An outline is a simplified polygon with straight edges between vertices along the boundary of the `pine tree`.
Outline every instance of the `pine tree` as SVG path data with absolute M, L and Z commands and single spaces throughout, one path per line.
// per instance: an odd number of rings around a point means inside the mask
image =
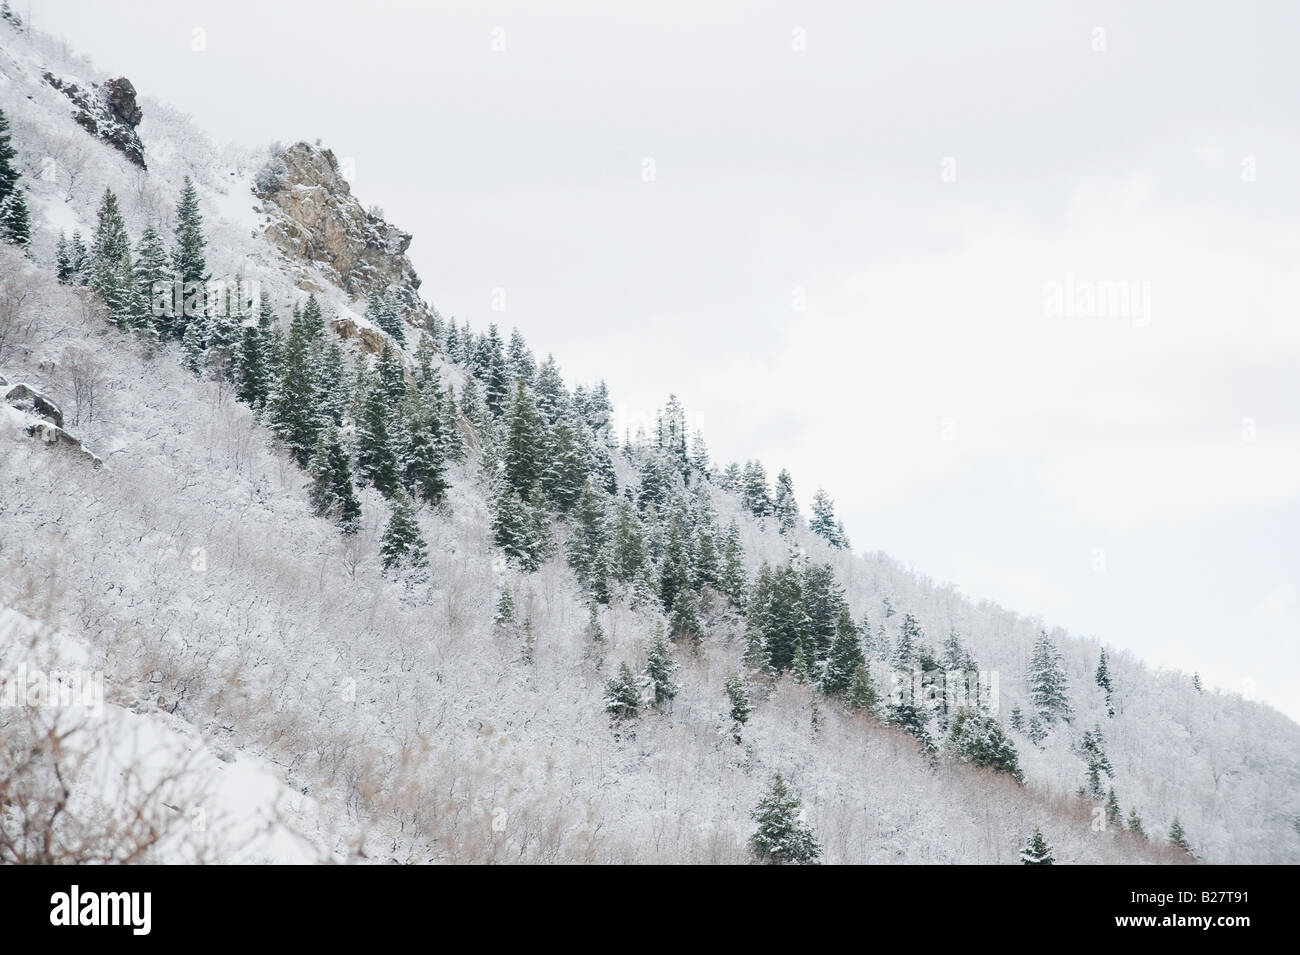
M 740 728 L 747 723 L 752 712 L 752 705 L 744 679 L 738 674 L 732 674 L 725 680 L 724 689 L 730 706 L 729 717 L 732 722 L 732 731 L 734 738 L 737 743 L 741 742 Z
M 384 573 L 406 573 L 409 580 L 419 580 L 428 566 L 427 547 L 422 536 L 409 498 L 400 491 L 391 497 L 392 510 L 390 519 L 381 539 L 380 554 Z
M 677 642 L 688 642 L 694 649 L 698 649 L 703 633 L 703 628 L 697 614 L 695 595 L 688 590 L 680 593 L 675 600 L 672 610 L 670 625 L 672 639 Z
M 271 346 L 271 332 L 274 316 L 268 297 L 262 293 L 257 323 L 243 327 L 236 364 L 236 393 L 238 398 L 257 411 L 265 406 L 270 394 L 272 374 L 270 350 Z
M 608 580 L 609 572 L 609 541 L 604 504 L 589 481 L 584 487 L 573 518 L 572 531 L 568 548 L 568 561 L 583 588 L 599 603 L 608 603 L 610 597 Z
M 536 570 L 550 554 L 549 530 L 544 505 L 535 494 L 525 499 L 506 484 L 500 489 L 494 503 L 492 524 L 495 543 L 503 549 L 508 559 L 524 570 L 531 572 Z
M 541 478 L 543 459 L 542 421 L 532 400 L 521 382 L 517 384 L 515 396 L 509 411 L 504 459 L 506 481 L 513 490 L 523 497 L 531 495 Z
M 308 469 L 311 476 L 308 492 L 309 499 L 314 515 L 334 519 L 347 535 L 355 533 L 360 524 L 361 506 L 354 492 L 350 463 L 337 429 L 332 425 L 323 430 Z
M 311 363 L 312 334 L 299 315 L 292 323 L 289 335 L 283 346 L 279 364 L 280 372 L 269 401 L 271 426 L 277 437 L 283 442 L 300 466 L 306 466 L 316 444 L 320 420 L 316 407 L 315 383 Z M 184 332 L 187 341 L 195 332 L 195 325 L 189 324 Z
M 788 470 L 783 469 L 777 476 L 772 509 L 778 528 L 782 534 L 788 534 L 793 531 L 799 520 L 798 506 L 794 496 L 792 480 Z
M 744 565 L 744 552 L 738 526 L 734 520 L 729 525 L 723 547 L 721 575 L 719 588 L 737 609 L 744 609 L 746 602 L 746 587 L 747 583 Z
M 680 688 L 673 680 L 673 676 L 677 669 L 677 665 L 673 660 L 668 642 L 661 628 L 647 652 L 647 661 L 644 673 L 649 687 L 653 694 L 653 704 L 657 707 L 661 707 L 671 701 L 677 694 Z
M 813 498 L 809 527 L 811 531 L 826 540 L 834 546 L 841 547 L 840 536 L 833 506 L 833 501 L 822 488 L 818 488 Z
M 1135 807 L 1131 807 L 1126 824 L 1127 829 L 1131 832 L 1145 837 L 1142 821 Z
M 73 274 L 70 247 L 65 233 L 61 230 L 56 246 L 56 278 L 60 284 L 71 284 Z
M 207 272 L 204 250 L 206 243 L 203 233 L 203 221 L 199 206 L 197 192 L 190 178 L 186 175 L 176 212 L 175 244 L 172 251 L 172 265 L 178 279 L 183 283 L 206 282 Z
M 173 278 L 163 239 L 151 225 L 144 229 L 136 248 L 135 265 L 135 278 L 139 296 L 146 305 L 147 326 L 153 338 L 162 339 L 171 335 L 174 330 Z
M 11 143 L 8 120 L 0 110 L 0 235 L 6 240 L 25 249 L 31 242 L 29 213 L 25 194 L 18 184 L 21 175 L 13 162 L 17 154 Z
M 741 495 L 743 504 L 755 517 L 762 518 L 772 513 L 772 503 L 767 484 L 765 470 L 760 462 L 750 461 L 745 464 L 741 479 Z
M 1111 703 L 1112 685 L 1107 664 L 1106 654 L 1103 648 L 1100 654 L 1099 662 L 1095 678 L 1097 685 L 1104 690 L 1107 715 L 1112 718 L 1115 714 Z
M 70 284 L 84 286 L 88 285 L 90 274 L 90 263 L 89 252 L 79 231 L 74 230 L 70 244 L 70 252 L 69 256 L 71 269 Z
M 571 423 L 566 419 L 561 419 L 551 430 L 544 443 L 540 478 L 542 489 L 552 508 L 562 514 L 566 514 L 577 502 L 587 477 L 584 459 L 577 435 Z
M 1034 646 L 1031 658 L 1029 676 L 1031 697 L 1040 720 L 1046 727 L 1059 719 L 1069 722 L 1072 712 L 1068 699 L 1068 686 L 1060 654 L 1046 631 L 1042 631 Z
M 778 774 L 750 817 L 757 823 L 757 829 L 748 842 L 755 861 L 761 864 L 817 864 L 821 856 L 821 850 L 811 829 L 800 819 L 801 809 L 799 800 L 788 788 L 782 776 Z
M 644 529 L 634 507 L 628 500 L 624 499 L 619 502 L 615 516 L 612 539 L 612 569 L 616 579 L 629 586 L 640 578 L 647 559 Z
M 962 708 L 956 715 L 953 721 L 948 741 L 949 750 L 958 758 L 976 765 L 1006 773 L 1018 782 L 1023 783 L 1024 777 L 1018 761 L 1018 754 L 1013 744 L 1006 736 L 1001 726 L 994 717 L 970 708 Z
M 1085 731 L 1079 749 L 1087 767 L 1087 794 L 1099 798 L 1102 794 L 1101 776 L 1103 772 L 1108 777 L 1113 778 L 1113 771 L 1109 760 L 1104 751 L 1104 741 L 1099 725 L 1093 731 Z
M 367 378 L 360 414 L 357 423 L 357 468 L 360 478 L 373 486 L 386 496 L 393 496 L 398 489 L 400 470 L 393 437 L 390 432 L 390 417 L 395 417 L 393 407 L 381 381 L 371 373 Z
M 1122 823 L 1122 816 L 1120 808 L 1113 785 L 1108 792 L 1105 804 L 1105 814 L 1108 825 L 1120 826 Z
M 502 589 L 499 597 L 493 623 L 499 628 L 508 628 L 514 625 L 516 611 L 514 598 L 510 588 L 507 584 Z
M 197 375 L 202 373 L 204 365 L 205 352 L 198 325 L 190 324 L 185 329 L 181 342 L 184 365 L 188 370 Z M 294 457 L 301 464 L 306 465 L 304 461 L 294 449 Z
M 1175 817 L 1170 827 L 1169 834 L 1169 841 L 1171 845 L 1189 854 L 1192 854 L 1192 848 L 1187 839 L 1183 826 L 1177 817 Z
M 9 195 L 0 200 L 0 236 L 10 243 L 24 249 L 30 247 L 31 237 L 30 213 L 24 189 L 16 187 Z
M 117 198 L 110 189 L 106 189 L 99 209 L 97 226 L 91 253 L 91 287 L 100 296 L 108 310 L 110 321 L 122 328 L 130 327 L 138 317 L 140 312 L 131 257 L 130 242 L 124 221 L 119 210 Z
M 1043 835 L 1040 829 L 1036 828 L 1027 845 L 1021 850 L 1020 857 L 1023 865 L 1050 865 L 1055 864 L 1051 849 Z
M 607 682 L 604 703 L 605 710 L 618 720 L 625 720 L 637 716 L 641 702 L 641 690 L 633 673 L 627 663 L 622 663 L 616 676 Z
M 830 649 L 822 676 L 822 690 L 829 696 L 840 696 L 847 691 L 858 668 L 865 664 L 857 627 L 847 606 L 841 609 L 836 628 L 836 633 Z
M 855 669 L 844 698 L 846 705 L 853 710 L 875 713 L 878 705 L 878 696 L 869 671 L 865 664 L 860 664 Z

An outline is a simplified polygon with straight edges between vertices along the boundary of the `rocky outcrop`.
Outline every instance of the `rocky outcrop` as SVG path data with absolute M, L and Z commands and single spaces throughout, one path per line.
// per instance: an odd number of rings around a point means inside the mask
M 63 428 L 63 416 L 57 405 L 46 396 L 26 384 L 18 383 L 4 394 L 4 401 L 15 411 L 14 420 L 28 436 L 39 439 L 48 446 L 70 450 L 85 458 L 96 470 L 103 466 L 103 460 L 83 446 L 82 442 Z
M 145 168 L 144 147 L 137 130 L 143 114 L 136 100 L 136 91 L 130 81 L 123 77 L 110 79 L 101 84 L 80 85 L 69 78 L 56 76 L 47 71 L 42 76 L 50 86 L 64 94 L 74 105 L 73 118 L 93 135 L 120 151 L 141 168 Z
M 331 321 L 331 326 L 338 336 L 345 341 L 356 339 L 362 352 L 369 354 L 378 354 L 382 349 L 386 337 L 383 333 L 368 327 L 360 326 L 350 318 L 336 318 Z
M 83 445 L 81 441 L 63 429 L 46 421 L 36 421 L 26 427 L 25 431 L 29 436 L 37 438 L 48 446 L 62 448 L 70 450 L 83 457 L 97 470 L 103 466 L 103 461 Z
M 351 188 L 331 150 L 299 142 L 272 159 L 255 179 L 254 190 L 272 216 L 265 230 L 268 238 L 291 260 L 315 266 L 340 288 L 363 301 L 372 290 L 384 293 L 392 291 L 408 323 L 423 327 L 429 319 L 428 307 L 419 296 L 420 280 L 406 255 L 412 235 L 385 221 L 377 212 L 367 211 L 351 193 Z
M 44 418 L 58 428 L 62 428 L 64 421 L 62 412 L 52 400 L 24 383 L 18 383 L 5 393 L 5 402 L 19 410 Z

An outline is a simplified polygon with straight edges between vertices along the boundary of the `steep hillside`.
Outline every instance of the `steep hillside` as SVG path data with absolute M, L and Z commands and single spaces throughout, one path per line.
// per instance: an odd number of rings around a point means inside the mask
M 1198 859 L 1213 862 L 1300 862 L 1300 727 L 1267 706 L 1199 688 L 1184 674 L 1151 671 L 1121 649 L 1106 647 L 1111 703 L 1096 678 L 1102 646 L 940 586 L 880 555 L 841 548 L 834 523 L 792 522 L 758 468 L 719 468 L 682 433 L 680 407 L 669 400 L 655 435 L 614 436 L 603 383 L 571 388 L 522 339 L 446 319 L 419 297 L 420 281 L 404 256 L 411 236 L 359 205 L 329 150 L 306 143 L 254 153 L 219 149 L 167 106 L 140 98 L 140 158 L 87 127 L 66 89 L 123 89 L 48 38 L 20 36 L 0 23 L 0 97 L 35 226 L 28 250 L 0 244 L 0 395 L 26 383 L 28 396 L 0 402 L 0 667 L 103 673 L 103 707 L 0 707 L 0 735 L 11 758 L 0 780 L 0 834 L 59 802 L 56 765 L 75 783 L 55 862 L 75 859 L 612 862 L 748 862 L 753 809 L 779 772 L 797 793 L 827 863 L 1014 863 L 1035 827 L 1047 834 L 1059 862 L 1190 862 L 1166 841 L 1177 817 Z M 171 244 L 186 177 L 196 186 L 210 276 L 257 286 L 226 346 L 218 323 L 197 334 L 123 321 L 93 288 L 57 278 L 58 237 L 97 232 L 105 189 L 114 192 L 133 245 L 152 226 Z M 981 703 L 1012 742 L 1025 782 L 976 764 L 947 739 L 957 714 L 889 695 L 897 670 L 930 682 L 944 669 L 982 674 Z M 300 339 L 313 358 L 310 421 L 289 422 L 287 358 L 267 394 L 243 401 L 242 343 L 256 331 L 261 294 L 284 351 Z M 657 704 L 643 682 L 636 716 L 619 720 L 606 703 L 622 663 L 641 675 L 661 635 L 670 636 L 676 695 Z M 404 474 L 428 414 L 442 491 L 365 470 L 377 427 L 391 430 Z M 310 488 L 326 436 L 336 433 L 360 512 L 350 526 Z M 1043 631 L 1058 657 L 1070 717 L 1051 715 L 1030 680 Z M 849 633 L 877 699 L 865 704 L 827 677 Z M 411 507 L 428 563 L 387 563 L 394 512 Z M 1123 816 L 1140 815 L 1145 836 L 1106 819 L 1104 794 L 1113 791 Z M 740 676 L 753 710 L 739 727 L 725 685 Z M 41 440 L 54 422 L 31 395 L 58 406 L 65 442 Z M 1110 770 L 1089 781 L 1096 728 Z M 105 789 L 114 773 L 137 784 Z

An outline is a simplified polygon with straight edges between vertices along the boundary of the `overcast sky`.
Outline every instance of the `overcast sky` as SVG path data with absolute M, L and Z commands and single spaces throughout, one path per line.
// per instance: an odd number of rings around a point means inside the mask
M 1198 670 L 1210 683 L 1265 698 L 1300 719 L 1300 273 L 1300 70 L 1293 64 L 1300 15 L 1286 3 L 860 3 L 638 3 L 472 3 L 18 0 L 17 8 L 141 90 L 191 113 L 215 138 L 252 144 L 317 138 L 356 164 L 355 193 L 416 236 L 410 251 L 428 299 L 447 315 L 520 327 L 538 352 L 554 351 L 571 382 L 607 378 L 623 419 L 636 421 L 676 391 L 705 432 L 715 457 L 789 467 L 804 507 L 819 483 L 835 498 L 856 549 L 883 550 L 942 582 L 1134 651 L 1152 664 Z M 504 289 L 505 312 L 492 312 L 493 289 Z

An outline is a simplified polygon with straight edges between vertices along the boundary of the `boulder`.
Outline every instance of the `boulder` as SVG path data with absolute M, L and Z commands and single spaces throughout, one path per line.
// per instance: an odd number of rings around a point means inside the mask
M 87 459 L 96 471 L 103 466 L 103 460 L 85 448 L 82 442 L 58 426 L 45 421 L 38 421 L 28 426 L 25 430 L 29 436 L 37 438 L 50 447 L 62 447 L 73 451 Z
M 86 88 L 68 77 L 60 77 L 46 71 L 42 75 L 47 84 L 65 95 L 73 105 L 73 117 L 77 123 L 101 140 L 124 154 L 129 160 L 142 168 L 147 168 L 144 158 L 144 146 L 137 129 L 143 114 L 136 100 L 136 90 L 128 79 L 120 77 L 107 80 L 101 85 L 91 84 Z
M 5 393 L 5 402 L 18 409 L 44 418 L 58 428 L 62 428 L 64 419 L 61 411 L 54 402 L 25 383 L 18 383 Z

